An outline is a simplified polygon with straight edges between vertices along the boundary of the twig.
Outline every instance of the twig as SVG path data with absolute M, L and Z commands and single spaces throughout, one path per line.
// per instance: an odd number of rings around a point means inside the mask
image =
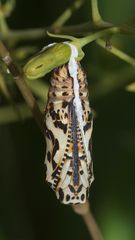
M 113 24 L 105 22 L 107 23 L 103 25 L 98 25 L 90 21 L 89 21 L 87 22 L 86 22 L 79 24 L 68 26 L 62 26 L 57 29 L 57 33 L 62 34 L 67 34 L 77 36 L 84 36 L 90 34 L 92 32 L 99 31 L 97 30 L 102 30 L 110 28 L 114 26 Z
M 82 216 L 83 219 L 85 224 L 86 224 L 88 231 L 90 234 L 93 240 L 103 240 L 103 237 L 99 228 L 96 222 L 96 221 L 93 216 L 90 209 L 89 203 L 88 200 L 85 204 L 81 204 L 73 205 L 73 207 L 72 207 L 75 213 L 76 213 Z
M 110 23 L 104 22 L 104 24 L 100 25 L 101 24 L 96 25 L 90 21 L 88 22 L 87 22 L 80 24 L 68 26 L 64 26 L 58 27 L 56 31 L 53 28 L 53 32 L 55 33 L 64 34 L 68 34 L 76 36 L 80 35 L 83 36 L 90 34 L 90 32 L 112 28 L 114 25 Z M 6 35 L 1 35 L 1 39 L 6 41 L 13 40 L 16 42 L 18 41 L 33 40 L 41 39 L 45 38 L 46 34 L 47 31 L 51 31 L 52 30 L 51 26 L 47 26 L 49 27 L 39 28 L 30 29 L 20 30 L 9 30 L 7 34 L 6 32 Z M 130 35 L 134 37 L 135 35 L 135 30 L 134 28 L 127 25 L 121 24 L 123 25 L 115 25 L 115 28 L 116 26 L 118 30 L 117 33 Z
M 52 31 L 52 27 L 50 26 L 42 28 L 37 28 L 21 30 L 9 30 L 7 34 L 5 35 L 1 35 L 1 39 L 8 41 L 9 40 L 15 40 L 15 42 L 19 41 L 32 40 L 43 39 L 47 35 L 46 33 L 47 31 L 51 32 Z M 56 31 L 53 27 L 53 32 L 55 33 L 68 34 L 68 33 L 71 35 L 84 35 L 88 34 L 92 31 L 102 30 L 107 29 L 113 26 L 113 25 L 108 23 L 108 24 L 102 26 L 98 26 L 93 23 L 89 21 L 89 22 L 84 23 L 75 25 L 67 26 L 59 26 Z
M 15 80 L 16 84 L 18 87 L 26 102 L 28 106 L 32 112 L 35 119 L 42 132 L 43 133 L 44 133 L 43 122 L 43 116 L 40 110 L 34 97 L 33 96 L 31 91 L 24 80 L 23 74 L 22 73 L 18 67 L 14 62 L 11 57 L 10 54 L 6 48 L 2 41 L 0 41 L 0 55 L 3 61 L 4 61 L 7 66 L 7 67 L 12 75 L 14 80 Z
M 42 39 L 45 38 L 46 32 L 48 28 L 44 27 L 45 28 L 36 28 L 30 29 L 18 30 L 20 29 L 16 30 L 12 30 L 10 29 L 6 35 L 1 35 L 1 39 L 4 40 L 9 41 L 10 39 L 15 41 L 15 42 L 19 41 L 32 40 Z

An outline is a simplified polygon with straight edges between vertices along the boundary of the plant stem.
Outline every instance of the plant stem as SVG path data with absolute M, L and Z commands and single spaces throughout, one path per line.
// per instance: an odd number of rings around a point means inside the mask
M 108 23 L 107 22 L 103 25 L 94 25 L 96 24 L 90 21 L 89 21 L 87 22 L 86 22 L 79 24 L 68 26 L 59 27 L 57 30 L 57 33 L 66 34 L 77 36 L 77 35 L 82 36 L 88 35 L 91 32 L 101 30 L 107 29 L 114 26 L 112 25 L 114 24 Z
M 98 4 L 98 0 L 91 0 L 92 12 L 92 18 L 94 23 L 98 23 L 103 21 L 102 20 L 101 16 L 99 12 Z
M 54 34 L 55 33 L 64 34 L 68 34 L 76 36 L 81 35 L 87 35 L 91 33 L 93 31 L 103 30 L 108 29 L 108 30 L 113 27 L 114 27 L 113 24 L 106 22 L 105 22 L 101 24 L 95 25 L 95 23 L 93 23 L 89 21 L 90 22 L 87 22 L 80 24 L 68 26 L 62 26 L 56 29 L 58 30 L 56 31 L 53 29 Z M 47 27 L 41 28 L 28 29 L 24 30 L 10 30 L 5 34 L 7 35 L 1 35 L 1 39 L 8 41 L 10 40 L 14 40 L 16 44 L 17 41 L 33 40 L 46 38 L 44 37 L 47 36 L 46 31 L 52 32 L 52 27 L 50 26 Z M 116 26 L 117 30 L 115 33 L 127 34 L 131 36 L 135 36 L 135 29 L 127 25 L 122 25 L 124 24 Z
M 6 21 L 2 13 L 0 11 L 0 31 L 5 37 L 6 35 L 7 34 L 9 29 Z
M 72 207 L 75 213 L 79 214 L 80 215 L 81 215 L 88 230 L 93 240 L 103 240 L 103 237 L 97 224 L 92 214 L 90 208 L 88 200 L 85 204 L 81 204 L 73 205 Z
M 25 100 L 35 119 L 42 132 L 43 133 L 44 133 L 43 120 L 43 116 L 33 95 L 32 94 L 31 90 L 30 90 L 25 81 L 22 73 L 18 67 L 14 62 L 11 57 L 8 51 L 2 41 L 0 41 L 0 55 L 2 59 L 5 63 L 7 66 L 7 67 L 12 75 L 14 80 L 15 80 L 16 84 L 18 87 Z
M 34 29 L 18 30 L 9 30 L 7 34 L 5 35 L 7 36 L 1 36 L 1 39 L 9 41 L 10 39 L 15 41 L 15 43 L 18 41 L 33 40 L 45 38 L 46 34 L 46 32 L 48 28 L 34 28 Z
M 9 41 L 10 40 L 14 40 L 15 42 L 19 41 L 32 40 L 41 39 L 46 38 L 44 37 L 48 35 L 46 33 L 47 31 L 51 32 L 52 31 L 52 27 L 50 26 L 43 28 L 38 28 L 22 30 L 9 30 L 5 37 L 3 34 L 1 37 L 1 39 Z M 97 26 L 94 24 L 90 22 L 86 22 L 86 23 L 74 25 L 72 26 L 62 26 L 56 29 L 58 30 L 56 31 L 53 29 L 54 34 L 55 33 L 68 33 L 71 35 L 83 35 L 92 31 L 98 30 L 102 30 L 107 29 L 113 26 L 112 24 L 105 25 L 101 26 Z
M 91 42 L 98 39 L 98 38 L 102 37 L 106 35 L 113 34 L 119 31 L 120 30 L 116 27 L 113 27 L 111 28 L 97 32 L 85 37 L 79 39 L 80 45 L 82 47 Z

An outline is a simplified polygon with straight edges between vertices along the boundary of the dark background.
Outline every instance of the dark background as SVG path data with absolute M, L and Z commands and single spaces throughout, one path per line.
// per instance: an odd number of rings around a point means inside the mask
M 94 122 L 93 143 L 93 153 L 95 180 L 91 188 L 90 197 L 91 207 L 94 214 L 106 240 L 135 240 L 135 146 L 135 113 L 134 109 L 135 99 L 135 93 L 130 93 L 125 90 L 125 83 L 121 84 L 124 76 L 120 73 L 130 66 L 105 51 L 94 43 L 84 48 L 86 56 L 82 63 L 88 74 L 88 80 L 91 97 L 91 105 L 96 113 L 96 117 Z M 71 240 L 76 239 L 80 240 L 85 239 L 90 239 L 82 219 L 74 214 L 69 206 L 61 205 L 56 199 L 55 195 L 52 191 L 45 183 L 45 170 L 44 166 L 45 142 L 34 120 L 30 119 L 20 123 L 4 124 L 0 125 L 0 240 L 42 240 L 46 239 Z M 15 9 L 12 14 L 8 19 L 9 26 L 13 29 L 19 29 L 32 28 L 50 25 L 72 1 L 70 0 L 65 1 L 61 0 L 54 1 L 32 0 L 26 1 L 22 0 L 18 0 Z M 114 23 L 121 23 L 129 20 L 134 16 L 135 4 L 135 0 L 121 1 L 111 1 L 100 0 L 100 6 L 101 12 L 105 19 Z M 112 41 L 126 52 L 135 56 L 135 43 L 134 39 L 128 36 L 117 36 Z M 77 24 L 89 20 L 90 16 L 90 1 L 86 1 L 82 8 L 74 14 L 67 24 Z M 39 47 L 46 44 L 46 39 L 36 42 Z M 134 81 L 134 76 L 128 77 L 130 82 Z M 100 84 L 104 79 L 106 83 L 105 85 Z M 109 83 L 112 83 L 111 87 L 108 88 Z

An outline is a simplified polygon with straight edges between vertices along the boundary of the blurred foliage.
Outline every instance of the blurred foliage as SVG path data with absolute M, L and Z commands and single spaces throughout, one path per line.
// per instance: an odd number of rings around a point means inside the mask
M 134 189 L 135 175 L 135 113 L 134 109 L 135 93 L 135 71 L 134 64 L 129 64 L 104 49 L 95 42 L 84 48 L 85 58 L 81 61 L 87 73 L 88 77 L 91 105 L 97 114 L 95 120 L 93 136 L 93 157 L 94 163 L 95 181 L 91 189 L 90 200 L 92 208 L 106 240 L 135 240 L 135 193 Z M 4 64 L 0 61 L 0 165 L 0 187 L 1 191 L 0 202 L 0 240 L 19 240 L 68 239 L 89 239 L 89 238 L 82 220 L 73 213 L 69 206 L 64 206 L 55 200 L 55 196 L 49 188 L 44 182 L 44 157 L 45 151 L 44 140 L 31 116 L 31 114 L 22 97 L 6 68 Z M 54 26 L 55 20 L 74 3 L 72 0 L 63 1 L 21 0 L 15 2 L 11 0 L 0 1 L 0 36 L 4 39 L 17 63 L 21 67 L 25 64 L 28 58 L 38 51 L 53 40 L 45 36 L 45 30 L 47 26 Z M 102 15 L 106 21 L 113 22 L 114 24 L 131 22 L 132 31 L 134 28 L 134 18 L 135 0 L 123 1 L 108 1 L 102 0 L 98 2 Z M 43 110 L 46 100 L 49 83 L 50 74 L 41 79 L 33 81 L 27 81 L 41 108 Z M 66 26 L 80 24 L 89 20 L 91 16 L 91 8 L 90 1 L 86 0 L 83 5 L 72 12 L 66 19 Z M 111 40 L 112 45 L 129 54 L 128 57 L 135 58 L 135 42 L 133 37 L 117 34 Z

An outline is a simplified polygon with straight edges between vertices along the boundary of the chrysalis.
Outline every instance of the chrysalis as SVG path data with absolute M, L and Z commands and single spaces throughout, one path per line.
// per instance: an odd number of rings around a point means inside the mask
M 55 69 L 52 74 L 50 87 L 48 95 L 48 100 L 45 112 L 46 143 L 46 155 L 45 159 L 46 171 L 46 180 L 55 192 L 58 199 L 65 204 L 70 204 L 85 203 L 89 195 L 89 187 L 94 179 L 93 172 L 93 168 L 91 154 L 92 149 L 91 145 L 91 141 L 93 122 L 91 109 L 89 105 L 88 94 L 88 86 L 85 73 L 80 64 L 75 59 L 78 53 L 76 47 L 68 43 L 71 49 L 71 57 L 69 63 L 63 65 Z

